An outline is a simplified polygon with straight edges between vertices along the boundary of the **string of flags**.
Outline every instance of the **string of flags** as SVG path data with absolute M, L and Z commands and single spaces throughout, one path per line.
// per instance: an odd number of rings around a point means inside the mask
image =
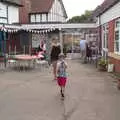
M 40 34 L 44 34 L 54 31 L 55 29 L 56 28 L 52 27 L 48 29 L 44 29 L 36 30 L 32 29 L 20 28 L 13 28 L 1 27 L 0 30 L 8 33 L 16 33 L 20 31 L 23 31 L 31 33 Z

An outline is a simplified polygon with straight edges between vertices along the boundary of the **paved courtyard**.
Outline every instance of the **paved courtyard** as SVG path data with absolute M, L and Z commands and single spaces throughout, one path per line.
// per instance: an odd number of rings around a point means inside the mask
M 69 69 L 68 67 L 69 77 L 68 83 L 66 89 L 66 96 L 65 101 L 61 101 L 59 92 L 59 88 L 56 84 L 56 82 L 52 80 L 52 75 L 51 68 L 40 71 L 38 68 L 34 71 L 22 72 L 16 72 L 12 71 L 6 72 L 0 72 L 0 120 L 120 120 L 120 91 L 117 90 L 115 80 L 111 77 L 110 77 L 108 73 L 100 72 L 94 67 L 90 65 L 81 64 L 79 61 L 74 60 L 72 61 L 68 61 Z

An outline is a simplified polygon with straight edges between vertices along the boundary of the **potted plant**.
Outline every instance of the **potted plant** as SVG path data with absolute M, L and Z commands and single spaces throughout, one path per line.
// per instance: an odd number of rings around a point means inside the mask
M 107 69 L 108 61 L 106 59 L 102 58 L 101 58 L 98 63 L 98 66 L 100 67 L 98 67 L 100 71 L 106 71 Z

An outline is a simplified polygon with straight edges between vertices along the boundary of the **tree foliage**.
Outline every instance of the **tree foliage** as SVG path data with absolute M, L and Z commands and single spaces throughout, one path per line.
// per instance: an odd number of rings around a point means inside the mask
M 68 20 L 68 23 L 84 23 L 92 21 L 91 19 L 92 11 L 88 10 L 86 10 L 85 13 L 80 16 L 75 16 Z

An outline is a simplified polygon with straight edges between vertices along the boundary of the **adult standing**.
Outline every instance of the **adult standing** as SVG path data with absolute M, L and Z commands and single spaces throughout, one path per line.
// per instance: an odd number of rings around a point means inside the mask
M 54 80 L 58 79 L 57 78 L 56 72 L 57 73 L 56 71 L 58 58 L 59 58 L 59 54 L 61 53 L 61 49 L 60 44 L 59 44 L 57 39 L 54 38 L 52 41 L 52 48 L 50 56 L 51 57 L 51 61 L 53 68 L 53 70 Z
M 91 43 L 90 41 L 87 45 L 86 52 L 87 61 L 90 62 L 91 62 L 92 58 L 92 53 L 91 46 L 92 48 Z
M 83 61 L 83 63 L 86 63 L 86 53 L 87 45 L 87 41 L 85 39 L 81 39 L 83 40 L 80 40 L 80 45 L 81 57 Z

